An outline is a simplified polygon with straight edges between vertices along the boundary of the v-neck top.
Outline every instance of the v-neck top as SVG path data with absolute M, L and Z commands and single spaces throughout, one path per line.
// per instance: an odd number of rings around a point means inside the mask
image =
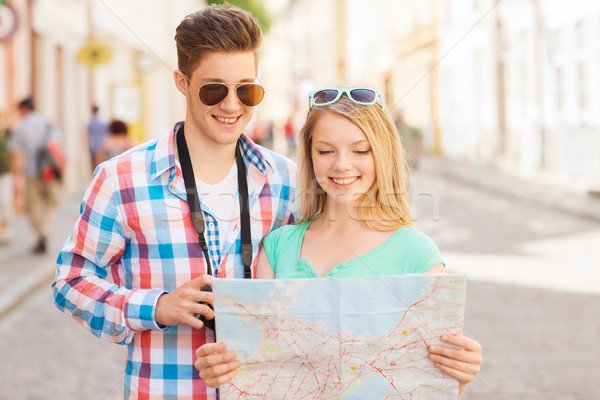
M 398 230 L 380 246 L 365 254 L 331 266 L 331 270 L 323 277 L 348 278 L 354 278 L 384 276 L 396 276 L 405 273 L 423 273 L 435 265 L 444 263 L 438 248 L 431 238 L 413 227 L 403 227 Z M 270 232 L 263 240 L 263 246 L 277 280 L 278 279 L 320 278 L 306 259 L 300 259 L 300 252 L 305 233 L 312 221 L 299 224 L 287 225 Z

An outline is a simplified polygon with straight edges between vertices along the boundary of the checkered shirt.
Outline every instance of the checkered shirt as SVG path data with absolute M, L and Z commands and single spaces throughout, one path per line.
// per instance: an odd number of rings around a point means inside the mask
M 192 222 L 180 165 L 174 154 L 173 138 L 181 122 L 174 126 L 170 133 L 154 141 L 141 145 L 98 167 L 81 203 L 80 214 L 72 234 L 65 243 L 57 259 L 57 271 L 53 285 L 54 300 L 58 308 L 71 314 L 82 326 L 101 339 L 127 345 L 128 355 L 125 370 L 125 399 L 216 399 L 216 391 L 205 386 L 194 367 L 196 349 L 203 344 L 215 340 L 212 330 L 196 330 L 184 324 L 163 328 L 155 321 L 155 309 L 158 297 L 205 273 L 206 265 Z M 269 231 L 293 221 L 297 206 L 295 200 L 295 165 L 291 160 L 258 146 L 242 134 L 241 140 L 243 156 L 247 169 L 253 256 L 257 255 L 259 242 Z M 201 205 L 207 225 L 207 239 L 215 275 L 221 278 L 244 278 L 244 271 L 240 251 L 240 225 L 239 210 L 232 210 L 228 233 L 222 234 L 210 210 Z M 227 240 L 220 251 L 220 237 Z

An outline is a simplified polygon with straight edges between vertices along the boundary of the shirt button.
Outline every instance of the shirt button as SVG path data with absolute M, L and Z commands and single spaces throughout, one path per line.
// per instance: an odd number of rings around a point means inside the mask
M 212 228 L 216 225 L 212 222 L 211 222 L 207 225 Z

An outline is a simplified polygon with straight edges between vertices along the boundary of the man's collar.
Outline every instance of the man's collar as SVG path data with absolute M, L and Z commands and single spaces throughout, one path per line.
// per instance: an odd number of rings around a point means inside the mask
M 154 152 L 151 173 L 151 179 L 155 179 L 166 171 L 170 169 L 172 178 L 176 170 L 177 163 L 175 155 L 174 142 L 174 134 L 183 126 L 184 122 L 180 121 L 175 124 L 167 135 L 165 135 L 158 139 L 148 150 L 152 150 L 152 146 L 154 146 Z M 254 142 L 245 135 L 241 134 L 240 140 L 242 152 L 242 156 L 248 166 L 253 166 L 260 171 L 261 174 L 266 175 L 268 171 L 272 171 L 273 169 L 263 155 Z

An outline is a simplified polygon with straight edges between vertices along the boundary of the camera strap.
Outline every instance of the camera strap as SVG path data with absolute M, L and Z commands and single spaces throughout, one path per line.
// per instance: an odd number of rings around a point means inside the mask
M 185 184 L 187 196 L 192 218 L 193 225 L 198 235 L 198 239 L 206 261 L 208 275 L 213 275 L 212 266 L 205 237 L 205 224 L 198 194 L 192 165 L 184 133 L 184 126 L 183 124 L 177 133 L 177 140 L 178 152 Z M 241 152 L 241 143 L 239 139 L 236 145 L 236 159 L 238 174 L 239 199 L 241 227 L 241 252 L 242 262 L 244 266 L 244 279 L 251 279 L 252 246 L 251 241 L 248 193 L 246 170 L 245 164 Z

